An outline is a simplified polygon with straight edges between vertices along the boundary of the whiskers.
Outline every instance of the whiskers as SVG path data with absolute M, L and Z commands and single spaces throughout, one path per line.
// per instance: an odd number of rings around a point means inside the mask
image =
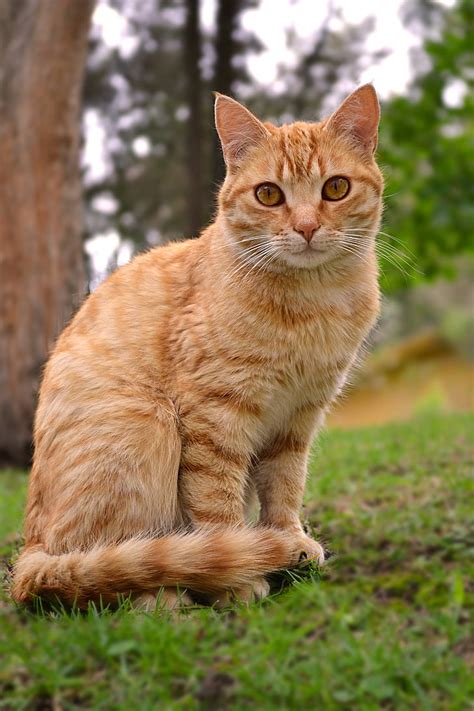
M 314 266 L 326 269 L 336 268 L 337 252 L 346 254 L 363 262 L 369 263 L 370 253 L 374 248 L 377 255 L 383 263 L 387 263 L 400 272 L 407 281 L 413 278 L 414 274 L 423 274 L 416 266 L 415 255 L 407 249 L 402 241 L 393 235 L 380 231 L 374 240 L 374 231 L 367 228 L 352 227 L 346 230 L 340 230 L 332 232 L 329 242 L 325 242 L 330 254 L 330 260 Z M 240 239 L 234 246 L 236 250 L 234 264 L 228 271 L 226 278 L 230 280 L 237 278 L 247 279 L 250 275 L 254 276 L 267 270 L 273 264 L 281 259 L 288 251 L 292 253 L 293 240 L 273 238 L 267 234 L 257 234 Z M 404 246 L 406 251 L 401 249 L 399 245 Z M 382 275 L 386 276 L 381 266 Z
M 345 252 L 363 260 L 367 258 L 368 250 L 372 244 L 374 246 L 378 257 L 387 262 L 396 269 L 408 280 L 415 274 L 423 274 L 416 266 L 416 257 L 411 251 L 407 249 L 402 240 L 388 233 L 381 231 L 377 233 L 377 238 L 374 242 L 373 231 L 366 228 L 351 228 L 347 230 L 338 232 L 338 247 Z M 405 247 L 406 252 L 391 243 L 394 242 Z
M 245 247 L 239 255 L 238 259 L 239 263 L 227 276 L 229 280 L 234 279 L 238 274 L 242 278 L 246 278 L 252 273 L 257 274 L 266 269 L 272 263 L 277 260 L 281 253 L 279 245 L 274 242 L 266 235 L 253 235 L 255 236 L 240 240 L 239 243 L 241 245 L 250 243 L 250 245 Z

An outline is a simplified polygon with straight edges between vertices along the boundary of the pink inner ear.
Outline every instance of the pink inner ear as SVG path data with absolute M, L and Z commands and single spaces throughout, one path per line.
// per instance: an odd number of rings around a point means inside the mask
M 364 85 L 351 94 L 328 120 L 326 129 L 350 135 L 367 150 L 374 151 L 377 145 L 377 137 L 380 114 L 379 104 L 375 91 L 371 85 Z
M 264 126 L 248 109 L 229 97 L 218 95 L 216 99 L 215 112 L 216 127 L 220 138 L 226 163 L 230 166 L 236 165 L 251 147 L 259 144 L 265 137 L 269 135 L 267 130 Z

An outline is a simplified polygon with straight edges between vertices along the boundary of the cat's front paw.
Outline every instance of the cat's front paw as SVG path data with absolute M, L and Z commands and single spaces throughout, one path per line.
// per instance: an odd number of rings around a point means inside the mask
M 313 561 L 319 565 L 323 565 L 325 560 L 325 553 L 322 545 L 303 532 L 300 532 L 296 538 L 295 536 L 294 549 L 294 557 L 292 563 L 295 564 L 301 563 L 307 561 Z
M 248 604 L 262 599 L 268 596 L 270 592 L 270 586 L 265 578 L 262 576 L 255 579 L 252 584 L 235 589 L 224 591 L 214 596 L 210 599 L 210 603 L 219 609 L 228 607 L 236 603 L 241 603 Z

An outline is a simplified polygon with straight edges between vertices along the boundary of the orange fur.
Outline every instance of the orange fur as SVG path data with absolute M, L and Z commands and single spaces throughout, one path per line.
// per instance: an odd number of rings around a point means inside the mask
M 15 566 L 12 596 L 21 603 L 38 594 L 85 606 L 89 600 L 113 601 L 119 592 L 148 597 L 162 586 L 179 586 L 210 594 L 266 590 L 261 576 L 297 561 L 302 551 L 323 561 L 322 546 L 305 535 L 299 520 L 310 443 L 328 407 L 342 387 L 362 343 L 377 316 L 379 302 L 375 242 L 381 211 L 382 178 L 373 157 L 378 121 L 378 107 L 373 89 L 367 85 L 355 92 L 329 120 L 318 124 L 297 123 L 279 128 L 261 122 L 231 98 L 217 96 L 216 121 L 229 171 L 220 193 L 218 218 L 199 238 L 154 249 L 114 273 L 87 301 L 60 337 L 44 373 L 35 426 L 35 454 L 31 477 L 25 531 L 26 545 Z M 350 179 L 350 194 L 336 203 L 321 199 L 323 182 L 337 174 Z M 254 188 L 262 182 L 278 184 L 286 201 L 277 207 L 265 207 L 256 200 Z M 246 524 L 247 509 L 256 490 L 261 505 L 258 525 Z

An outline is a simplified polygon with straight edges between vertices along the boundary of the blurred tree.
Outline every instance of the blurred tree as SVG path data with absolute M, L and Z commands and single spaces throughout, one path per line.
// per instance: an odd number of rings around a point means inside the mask
M 252 82 L 245 67 L 244 59 L 250 51 L 257 51 L 261 50 L 261 45 L 253 34 L 243 31 L 241 24 L 241 16 L 246 10 L 254 8 L 259 5 L 256 0 L 219 0 L 217 11 L 216 29 L 214 42 L 215 56 L 214 70 L 211 85 L 212 90 L 227 95 L 234 95 L 237 83 L 250 86 Z M 225 178 L 225 166 L 217 133 L 213 131 L 212 138 L 212 176 L 211 183 L 214 194 Z
M 235 81 L 235 66 L 233 62 L 237 51 L 236 42 L 236 27 L 239 17 L 239 0 L 220 0 L 218 4 L 217 17 L 217 24 L 215 38 L 215 64 L 212 85 L 214 91 L 227 95 L 232 94 L 232 87 Z M 216 188 L 221 184 L 225 176 L 225 168 L 217 132 L 214 132 L 213 138 L 212 173 L 212 185 Z
M 383 111 L 380 157 L 385 170 L 388 196 L 385 218 L 386 228 L 394 236 L 382 235 L 381 255 L 386 287 L 393 290 L 405 287 L 407 282 L 403 272 L 407 273 L 408 283 L 440 275 L 455 274 L 453 256 L 474 253 L 474 5 L 473 0 L 461 0 L 453 8 L 440 14 L 439 4 L 430 24 L 442 23 L 437 39 L 433 39 L 433 26 L 424 46 L 425 54 L 424 70 L 415 79 L 408 96 L 395 98 L 386 104 Z M 416 18 L 417 4 L 412 0 L 404 6 L 412 21 Z M 429 3 L 425 1 L 419 4 L 422 21 L 426 22 Z
M 115 0 L 114 6 L 127 20 L 131 34 L 138 39 L 135 48 L 127 55 L 120 47 L 110 52 L 105 51 L 97 36 L 93 37 L 86 83 L 86 108 L 99 112 L 106 129 L 110 166 L 109 175 L 87 183 L 89 234 L 116 230 L 124 238 L 132 241 L 136 249 L 168 240 L 197 235 L 211 216 L 214 206 L 214 193 L 223 176 L 223 163 L 212 116 L 212 89 L 231 93 L 235 82 L 251 83 L 242 59 L 250 49 L 257 51 L 259 46 L 252 34 L 243 32 L 240 26 L 241 13 L 257 4 L 257 0 L 227 0 L 217 4 L 216 31 L 210 38 L 203 30 L 199 22 L 200 0 L 153 0 L 136 6 L 123 0 Z
M 186 19 L 184 35 L 184 48 L 185 70 L 187 85 L 187 100 L 189 112 L 187 123 L 187 146 L 188 186 L 187 190 L 188 200 L 188 235 L 193 236 L 198 235 L 202 227 L 202 220 L 205 197 L 203 191 L 205 166 L 203 162 L 202 109 L 202 83 L 200 66 L 201 56 L 201 36 L 199 24 L 199 0 L 186 0 Z
M 124 238 L 132 241 L 137 249 L 189 234 L 188 230 L 195 225 L 198 194 L 190 201 L 189 191 L 191 167 L 188 162 L 191 138 L 192 123 L 201 104 L 199 86 L 193 86 L 199 74 L 200 39 L 196 35 L 198 3 L 187 3 L 182 0 L 157 0 L 136 4 L 117 0 L 115 5 L 127 22 L 131 38 L 136 38 L 136 45 L 128 52 L 124 52 L 122 46 L 107 52 L 97 37 L 93 37 L 86 82 L 85 102 L 87 110 L 97 112 L 106 130 L 107 150 L 110 165 L 107 176 L 87 181 L 86 194 L 89 199 L 87 232 L 93 234 L 101 231 L 116 230 Z M 197 138 L 197 153 L 191 160 L 193 172 L 205 147 Z M 185 46 L 190 38 L 192 47 Z M 104 197 L 108 202 L 104 211 Z
M 275 88 L 271 86 L 266 89 L 259 86 L 255 87 L 248 101 L 249 105 L 258 115 L 270 117 L 277 121 L 286 123 L 296 120 L 317 121 L 334 109 L 338 102 L 347 96 L 357 84 L 360 76 L 367 67 L 379 61 L 387 54 L 387 50 L 369 51 L 366 46 L 367 38 L 374 29 L 374 20 L 371 16 L 356 24 L 350 24 L 345 21 L 339 8 L 329 1 L 325 14 L 312 36 L 304 41 L 296 34 L 293 28 L 287 30 L 287 45 L 296 58 L 292 65 L 279 65 Z
M 25 466 L 30 458 L 31 429 L 40 370 L 54 339 L 67 321 L 83 293 L 84 283 L 82 242 L 81 195 L 79 175 L 80 99 L 89 23 L 94 4 L 93 0 L 46 2 L 34 0 L 2 0 L 0 6 L 0 216 L 0 461 Z

